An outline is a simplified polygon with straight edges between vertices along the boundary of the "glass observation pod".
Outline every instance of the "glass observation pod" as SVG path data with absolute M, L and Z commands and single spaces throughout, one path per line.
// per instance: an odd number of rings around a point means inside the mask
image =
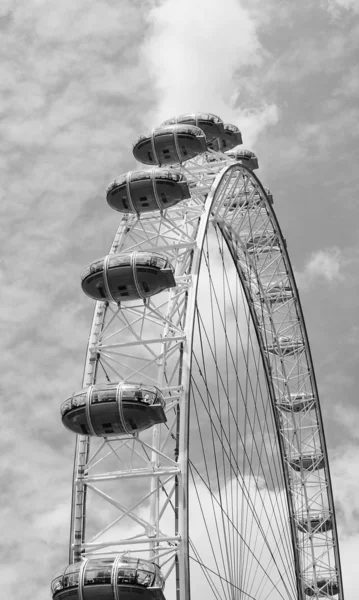
M 289 460 L 289 464 L 294 470 L 298 472 L 302 470 L 307 471 L 311 471 L 318 470 L 323 468 L 325 463 L 324 458 L 322 454 L 319 455 L 315 454 L 311 454 L 309 455 L 303 455 L 297 458 Z
M 339 586 L 337 580 L 320 579 L 318 578 L 316 583 L 317 584 L 313 583 L 305 588 L 304 591 L 306 595 L 311 597 L 314 596 L 325 597 L 338 595 L 339 591 Z
M 324 533 L 333 529 L 333 525 L 332 520 L 330 515 L 321 515 L 309 519 L 305 519 L 298 521 L 297 526 L 299 530 L 304 533 L 311 533 L 315 534 L 320 533 Z
M 273 195 L 269 188 L 264 188 L 266 194 L 270 205 L 273 205 L 274 201 Z
M 239 207 L 257 208 L 263 201 L 262 197 L 260 195 L 257 190 L 244 190 L 237 195 L 233 195 L 233 199 L 229 199 L 224 202 L 223 205 L 225 207 L 229 206 L 229 212 Z M 264 187 L 269 203 L 273 205 L 273 197 L 269 189 L 265 188 Z
M 245 245 L 248 253 L 266 253 L 279 250 L 278 240 L 275 234 L 268 235 L 262 234 L 258 234 L 247 240 L 246 245 Z
M 115 210 L 120 212 L 141 214 L 147 212 L 166 209 L 190 197 L 189 187 L 186 179 L 184 175 L 178 171 L 166 169 L 154 168 L 150 170 L 140 170 L 129 172 L 118 177 L 107 187 L 106 194 L 106 198 L 109 206 Z
M 231 150 L 225 153 L 227 156 L 240 163 L 244 166 L 251 170 L 254 170 L 259 168 L 257 156 L 253 152 L 249 150 L 244 149 L 242 150 Z
M 300 412 L 305 410 L 309 410 L 313 408 L 315 403 L 315 398 L 312 393 L 300 392 L 301 393 L 291 394 L 288 402 L 286 398 L 276 399 L 278 407 L 288 412 Z
M 263 302 L 266 301 L 270 303 L 270 304 L 283 303 L 293 298 L 293 294 L 292 289 L 289 285 L 283 285 L 279 284 L 277 285 L 273 285 L 265 291 L 265 298 L 262 299 Z
M 208 143 L 208 147 L 213 150 L 218 151 L 222 151 L 224 152 L 230 150 L 243 143 L 242 138 L 241 132 L 237 126 L 230 124 L 224 124 L 224 130 L 222 134 L 218 139 Z
M 116 382 L 105 384 L 97 384 L 81 390 L 62 403 L 61 410 L 62 421 L 65 426 L 76 434 L 92 435 L 106 437 L 110 435 L 116 435 L 131 434 L 142 431 L 156 424 L 163 423 L 167 420 L 164 412 L 165 402 L 161 392 L 157 387 L 131 383 Z
M 111 254 L 92 263 L 81 274 L 82 288 L 87 295 L 96 300 L 106 300 L 110 302 L 117 302 L 139 299 L 145 299 L 169 288 L 176 286 L 173 269 L 167 258 L 156 253 L 141 251 L 131 253 Z
M 267 346 L 267 351 L 277 355 L 281 354 L 282 355 L 290 355 L 301 351 L 304 347 L 303 340 L 295 338 L 291 336 L 282 336 L 278 338 L 277 342 L 272 343 Z
M 141 595 L 141 600 L 166 600 L 163 593 L 164 579 L 159 567 L 155 563 L 145 560 L 119 555 L 106 558 L 93 558 L 71 564 L 65 569 L 63 573 L 52 581 L 51 588 L 53 600 L 65 600 L 69 598 L 73 600 L 113 600 L 117 598 L 124 600 L 133 600 Z
M 207 142 L 211 142 L 216 139 L 223 137 L 224 131 L 224 125 L 222 120 L 216 115 L 208 113 L 193 113 L 191 114 L 185 114 L 168 119 L 161 124 L 161 127 L 170 125 L 179 124 L 193 125 L 201 129 L 205 134 Z
M 145 164 L 154 165 L 172 165 L 182 163 L 207 151 L 207 146 L 205 134 L 200 128 L 190 125 L 176 125 L 162 126 L 147 134 L 141 135 L 134 144 L 133 149 L 134 158 L 139 161 Z

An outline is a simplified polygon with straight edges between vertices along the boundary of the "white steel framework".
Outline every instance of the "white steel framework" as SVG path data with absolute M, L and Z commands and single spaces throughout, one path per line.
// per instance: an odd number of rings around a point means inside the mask
M 122 552 L 157 561 L 168 583 L 166 600 L 189 600 L 191 594 L 207 590 L 209 598 L 288 598 L 323 597 L 343 599 L 336 525 L 328 462 L 313 365 L 298 293 L 284 240 L 268 197 L 257 177 L 250 170 L 219 152 L 210 152 L 180 166 L 191 186 L 191 199 L 162 212 L 123 216 L 110 252 L 151 250 L 167 255 L 175 269 L 176 287 L 147 299 L 120 304 L 97 302 L 87 351 L 83 388 L 102 380 L 146 383 L 159 386 L 165 397 L 167 422 L 140 434 L 105 438 L 78 436 L 75 457 L 70 544 L 70 562 Z M 201 532 L 202 542 L 195 542 L 192 529 Z M 242 319 L 245 331 L 243 341 L 238 330 Z M 198 514 L 198 522 L 192 525 L 190 512 Z

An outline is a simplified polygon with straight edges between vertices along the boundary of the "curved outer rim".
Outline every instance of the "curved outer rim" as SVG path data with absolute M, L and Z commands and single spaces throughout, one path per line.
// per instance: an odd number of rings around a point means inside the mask
M 196 237 L 196 246 L 193 256 L 191 270 L 193 283 L 188 294 L 186 326 L 186 340 L 183 350 L 182 380 L 185 385 L 185 400 L 180 407 L 179 463 L 181 472 L 178 488 L 179 530 L 183 540 L 188 540 L 188 472 L 187 468 L 188 450 L 189 388 L 194 324 L 195 304 L 202 248 L 211 211 L 216 201 L 216 193 L 225 175 L 233 169 L 241 168 L 263 192 L 266 208 L 280 240 L 280 248 L 297 302 L 297 307 L 306 350 L 306 355 L 311 368 L 313 387 L 318 400 L 318 394 L 306 328 L 297 288 L 285 243 L 276 217 L 260 181 L 251 171 L 241 164 L 232 162 L 218 172 L 206 201 L 204 213 L 200 219 L 199 230 Z M 97 362 L 91 350 L 102 329 L 108 304 L 100 301 L 96 304 L 87 353 L 83 382 L 83 387 L 90 385 L 96 372 Z M 80 548 L 82 540 L 73 540 L 73 533 L 76 521 L 82 520 L 83 538 L 85 527 L 85 505 L 86 485 L 77 487 L 77 496 L 73 485 L 70 543 L 70 563 L 80 559 L 80 554 L 76 552 L 76 547 Z M 325 469 L 328 486 L 329 505 L 333 519 L 334 548 L 340 592 L 340 600 L 344 599 L 341 577 L 336 524 L 328 461 L 319 401 L 317 403 L 317 410 L 321 445 L 325 459 Z M 180 600 L 189 600 L 189 575 L 187 543 L 184 543 L 178 557 L 179 561 Z M 82 473 L 89 454 L 89 438 L 85 436 L 78 436 L 75 455 L 74 474 L 74 482 Z M 111 252 L 115 251 L 126 232 L 126 218 L 124 218 L 124 226 L 120 226 L 113 243 Z M 266 360 L 262 360 L 269 380 L 276 423 L 278 418 L 275 403 L 273 385 L 266 367 Z M 295 543 L 297 532 L 293 519 L 291 525 L 294 554 L 298 560 L 298 550 Z M 247 286 L 244 287 L 252 317 L 255 312 Z M 290 505 L 291 491 L 285 476 L 287 498 Z M 298 598 L 302 598 L 302 586 L 298 587 Z M 264 354 L 263 342 L 260 346 L 263 358 Z M 239 273 L 243 284 L 245 284 L 243 276 Z M 78 497 L 83 499 L 79 506 Z M 224 234 L 227 245 L 229 240 Z M 284 473 L 288 470 L 284 467 Z
M 316 409 L 319 427 L 319 431 L 321 443 L 325 464 L 326 477 L 328 485 L 328 493 L 329 507 L 332 515 L 333 525 L 334 550 L 337 567 L 337 573 L 340 592 L 340 598 L 343 600 L 344 596 L 339 548 L 337 527 L 334 504 L 332 485 L 329 464 L 327 448 L 324 431 L 323 421 L 318 389 L 316 379 L 314 366 L 311 352 L 307 330 L 298 290 L 284 236 L 283 235 L 278 220 L 271 204 L 267 202 L 267 207 L 281 243 L 281 253 L 287 269 L 295 296 L 303 336 L 305 344 L 306 354 L 311 371 L 311 376 L 314 394 L 317 400 L 316 405 Z M 251 176 L 255 180 L 257 185 L 262 189 L 264 195 L 266 195 L 263 185 L 255 174 L 251 172 Z
M 231 241 L 225 231 L 219 226 L 221 232 L 231 255 L 234 263 L 244 291 L 253 323 L 255 327 L 256 336 L 260 351 L 266 379 L 271 398 L 271 403 L 272 409 L 275 419 L 276 431 L 281 452 L 281 460 L 282 470 L 285 475 L 284 479 L 287 492 L 286 496 L 290 518 L 292 548 L 296 567 L 297 574 L 300 570 L 299 557 L 295 542 L 296 536 L 296 529 L 293 517 L 293 505 L 291 492 L 288 480 L 288 469 L 284 461 L 284 456 L 283 441 L 280 432 L 278 417 L 278 413 L 275 409 L 275 394 L 272 381 L 270 375 L 262 337 L 260 333 L 258 320 L 246 282 L 243 272 L 239 266 L 235 252 L 232 246 Z M 302 593 L 299 580 L 297 577 L 297 588 L 298 598 L 302 598 Z

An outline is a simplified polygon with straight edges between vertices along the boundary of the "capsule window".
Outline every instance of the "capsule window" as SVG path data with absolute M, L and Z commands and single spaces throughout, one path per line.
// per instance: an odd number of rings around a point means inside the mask
M 103 423 L 102 426 L 106 434 L 107 433 L 113 433 L 114 431 L 111 423 Z
M 64 575 L 63 584 L 64 588 L 69 588 L 77 586 L 79 581 L 79 573 L 77 572 L 75 573 L 70 574 L 66 574 Z
M 100 285 L 98 285 L 96 286 L 98 290 L 101 297 L 102 298 L 106 299 L 106 295 L 102 286 Z
M 152 584 L 154 577 L 152 573 L 140 570 L 137 573 L 137 582 L 139 585 L 143 585 L 144 587 L 148 587 Z
M 53 580 L 53 581 L 51 585 L 51 590 L 54 595 L 57 591 L 58 591 L 62 590 L 64 586 L 63 585 L 63 577 L 62 575 Z
M 134 583 L 136 578 L 136 571 L 135 569 L 125 568 L 120 568 L 118 571 L 117 581 L 119 584 L 124 583 Z
M 62 404 L 61 409 L 61 415 L 63 416 L 68 412 L 71 410 L 72 406 L 72 399 L 69 399 Z
M 74 396 L 72 400 L 72 406 L 70 407 L 74 408 L 78 407 L 83 406 L 86 404 L 86 395 L 84 394 L 80 394 L 82 395 Z
M 94 404 L 108 401 L 107 391 L 103 390 L 93 390 L 91 400 L 91 404 Z
M 85 586 L 90 585 L 111 584 L 111 569 L 101 570 L 97 569 L 89 569 L 85 571 L 84 584 Z
M 153 256 L 150 261 L 151 266 L 155 266 L 162 269 L 163 268 L 165 268 L 167 262 L 166 259 L 159 256 Z

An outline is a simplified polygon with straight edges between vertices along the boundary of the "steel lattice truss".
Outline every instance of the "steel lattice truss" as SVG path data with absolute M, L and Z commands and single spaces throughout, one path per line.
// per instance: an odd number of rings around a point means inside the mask
M 212 152 L 183 164 L 181 169 L 190 183 L 192 198 L 160 214 L 150 213 L 138 219 L 136 215 L 123 217 L 110 252 L 150 250 L 162 253 L 168 257 L 175 269 L 176 287 L 142 302 L 120 305 L 97 302 L 85 365 L 84 388 L 100 380 L 140 381 L 160 387 L 165 396 L 167 423 L 138 435 L 100 440 L 83 436 L 78 437 L 75 460 L 70 551 L 70 561 L 125 551 L 139 555 L 150 552 L 151 559 L 159 562 L 166 579 L 176 576 L 182 599 L 188 598 L 188 525 L 187 521 L 188 435 L 188 409 L 191 368 L 191 349 L 198 278 L 203 241 L 208 224 L 212 222 L 224 237 L 241 279 L 257 335 L 274 412 L 288 501 L 295 567 L 297 575 L 297 598 L 305 598 L 304 589 L 314 584 L 313 597 L 332 597 L 327 588 L 320 589 L 320 581 L 339 583 L 339 599 L 343 600 L 335 519 L 327 457 L 315 378 L 303 316 L 285 242 L 267 195 L 259 181 L 249 170 L 220 153 Z M 293 399 L 304 404 L 299 411 Z

